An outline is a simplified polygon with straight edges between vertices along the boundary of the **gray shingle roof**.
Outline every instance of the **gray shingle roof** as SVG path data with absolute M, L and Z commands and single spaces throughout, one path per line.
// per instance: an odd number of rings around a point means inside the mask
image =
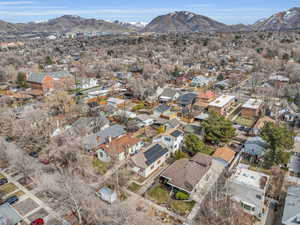
M 83 142 L 84 147 L 88 150 L 90 150 L 100 145 L 105 143 L 109 137 L 115 138 L 120 136 L 124 134 L 126 134 L 125 126 L 119 125 L 113 125 L 113 126 L 106 128 L 106 129 L 95 134 L 84 137 Z
M 54 78 L 60 79 L 66 76 L 68 74 L 64 71 L 60 71 L 60 72 L 41 73 L 38 74 L 34 73 L 30 73 L 28 78 L 27 81 L 30 82 L 38 83 L 42 83 L 42 82 L 46 75 L 48 75 Z
M 164 89 L 164 90 L 161 95 L 162 96 L 171 98 L 175 98 L 174 97 L 176 94 L 177 93 L 176 90 L 168 88 Z
M 300 223 L 298 222 L 299 223 L 296 222 L 297 216 L 299 220 L 300 218 L 300 187 L 298 186 L 290 186 L 287 191 L 287 196 L 285 202 L 284 211 L 283 213 L 282 222 L 287 225 L 296 225 Z

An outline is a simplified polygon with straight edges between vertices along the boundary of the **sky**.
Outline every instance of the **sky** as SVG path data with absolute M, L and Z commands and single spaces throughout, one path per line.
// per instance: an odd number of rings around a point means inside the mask
M 260 19 L 268 17 L 277 12 L 287 10 L 291 8 L 300 6 L 300 0 L 149 0 L 68 0 L 0 0 L 0 20 L 4 20 L 10 22 L 41 22 L 64 15 L 77 15 L 86 18 L 90 18 L 103 19 L 111 21 L 117 20 L 127 22 L 149 22 L 157 16 L 176 11 L 189 11 L 206 16 L 226 24 L 239 24 L 237 23 L 251 24 Z

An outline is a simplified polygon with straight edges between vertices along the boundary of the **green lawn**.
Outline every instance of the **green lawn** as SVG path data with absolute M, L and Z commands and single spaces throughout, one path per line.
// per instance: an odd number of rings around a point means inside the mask
M 149 191 L 148 195 L 155 201 L 159 204 L 166 203 L 168 202 L 169 198 L 169 192 L 161 185 L 159 185 L 155 187 Z
M 2 186 L 0 186 L 0 190 L 4 192 L 3 193 L 6 195 L 9 194 L 14 191 L 18 189 L 15 185 L 11 183 L 8 183 Z
M 194 206 L 195 202 L 193 201 L 188 202 L 184 201 L 180 201 L 172 200 L 171 204 L 170 205 L 173 211 L 174 210 L 177 214 L 182 215 L 188 215 L 191 211 Z
M 235 122 L 242 126 L 251 127 L 254 125 L 255 121 L 254 119 L 245 118 L 240 116 L 236 118 Z
M 6 198 L 8 198 L 14 196 L 20 197 L 19 198 L 25 194 L 24 192 L 20 190 L 20 191 L 15 192 L 17 193 L 11 194 Z
M 92 164 L 93 166 L 96 171 L 96 173 L 103 175 L 106 173 L 109 168 L 109 165 L 97 159 L 93 161 Z
M 128 187 L 129 190 L 133 192 L 137 192 L 142 186 L 134 182 L 132 182 Z

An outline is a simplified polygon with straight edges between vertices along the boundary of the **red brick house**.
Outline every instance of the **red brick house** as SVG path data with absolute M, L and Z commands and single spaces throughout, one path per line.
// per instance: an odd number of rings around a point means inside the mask
M 28 74 L 27 79 L 27 85 L 33 89 L 37 89 L 45 91 L 61 89 L 65 89 L 70 88 L 71 85 L 74 84 L 74 77 L 68 73 L 63 71 L 61 72 L 39 73 L 40 74 L 30 73 Z

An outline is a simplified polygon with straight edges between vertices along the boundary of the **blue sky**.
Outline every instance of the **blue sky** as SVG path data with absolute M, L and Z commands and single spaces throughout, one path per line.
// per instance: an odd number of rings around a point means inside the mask
M 268 17 L 277 12 L 289 9 L 293 7 L 300 6 L 300 0 L 153 0 L 149 1 L 141 0 L 0 0 L 0 20 L 15 22 L 44 21 L 63 15 L 78 15 L 87 18 L 96 18 L 114 21 L 115 20 L 134 22 L 138 21 L 149 22 L 156 16 L 171 12 L 184 10 L 198 13 L 227 24 L 235 24 L 239 23 L 250 24 L 262 18 Z

